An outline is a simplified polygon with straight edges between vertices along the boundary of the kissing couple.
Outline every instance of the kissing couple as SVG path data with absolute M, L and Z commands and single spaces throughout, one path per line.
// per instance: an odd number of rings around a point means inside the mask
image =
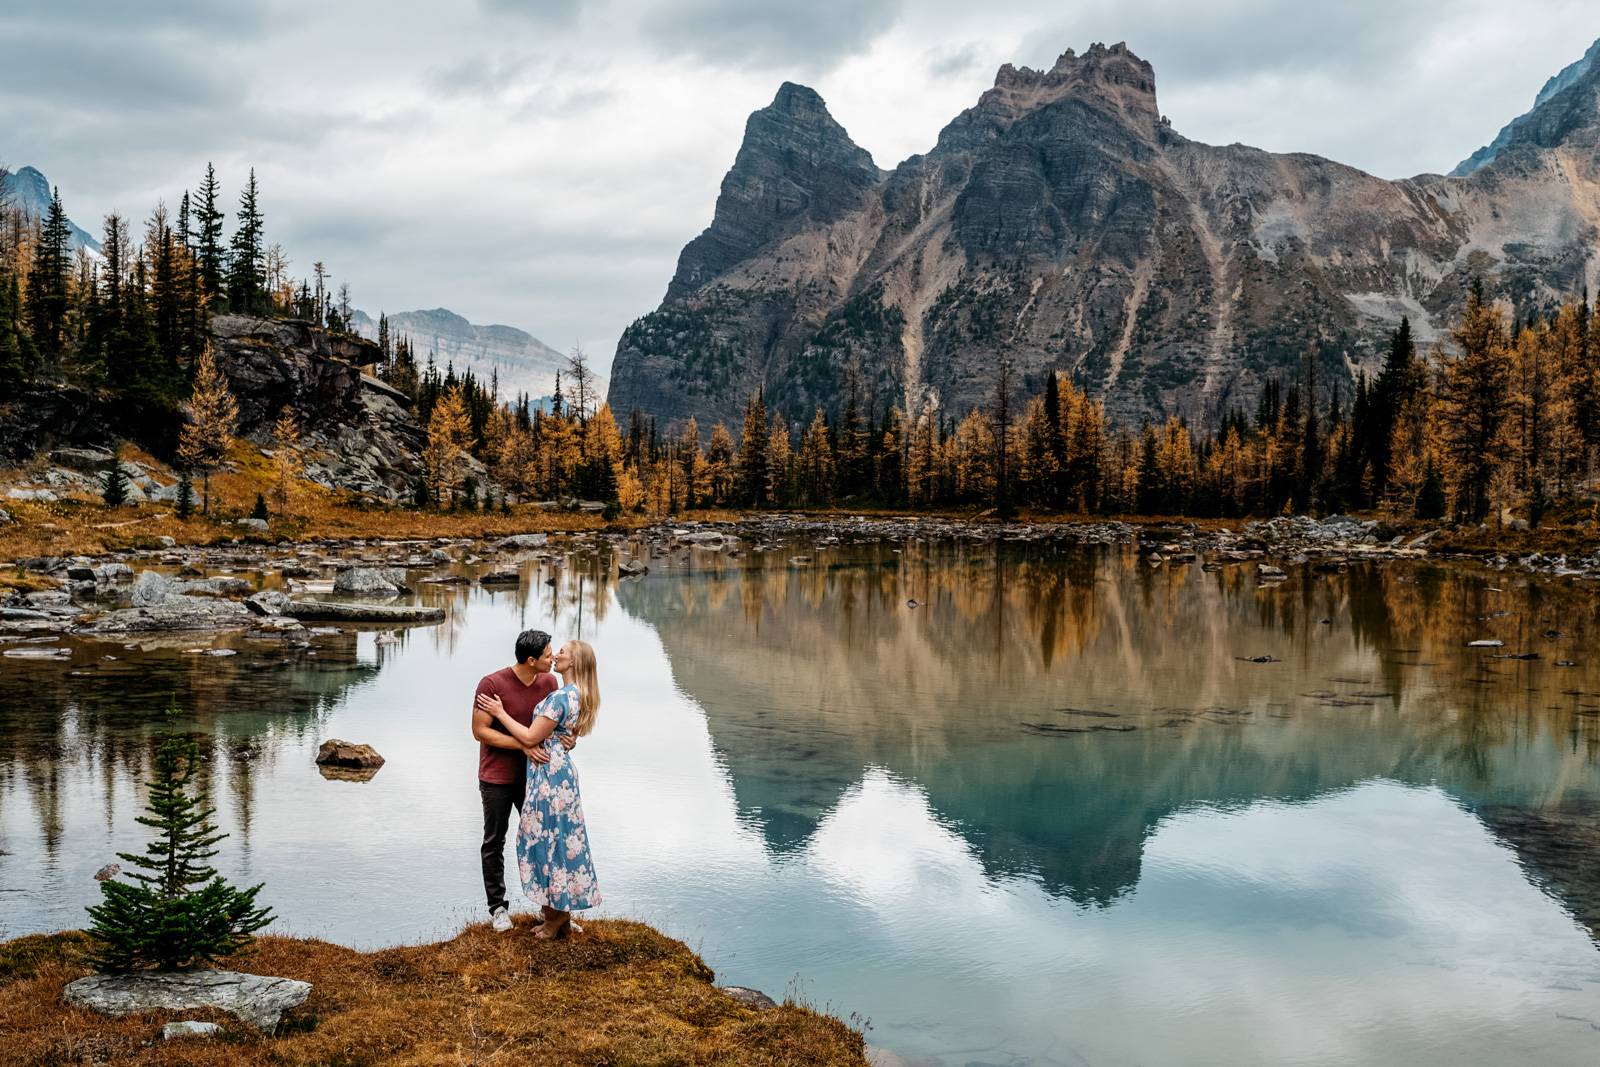
M 537 939 L 562 939 L 581 928 L 572 922 L 571 912 L 598 906 L 602 900 L 592 864 L 577 775 L 570 753 L 579 738 L 592 731 L 600 704 L 595 655 L 589 644 L 573 639 L 553 653 L 550 634 L 528 629 L 516 637 L 514 663 L 479 680 L 472 712 L 472 734 L 479 742 L 479 788 L 483 809 L 482 876 L 494 930 L 504 932 L 512 929 L 505 889 L 504 844 L 512 811 L 521 811 L 515 848 L 523 891 L 541 909 L 542 919 L 533 932 Z

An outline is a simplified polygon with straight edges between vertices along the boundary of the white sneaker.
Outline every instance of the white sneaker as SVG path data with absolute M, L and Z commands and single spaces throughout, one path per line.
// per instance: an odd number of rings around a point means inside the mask
M 495 931 L 503 933 L 511 930 L 513 925 L 506 906 L 493 910 L 491 917 L 492 926 Z

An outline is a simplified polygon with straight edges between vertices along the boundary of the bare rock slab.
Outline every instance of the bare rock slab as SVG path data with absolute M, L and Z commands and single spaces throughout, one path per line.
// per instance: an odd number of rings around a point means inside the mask
M 293 600 L 287 606 L 284 613 L 302 621 L 372 622 L 393 624 L 435 622 L 443 620 L 446 612 L 442 608 L 417 605 L 390 605 L 329 601 Z
M 156 1011 L 190 1011 L 201 1008 L 213 1008 L 231 1013 L 268 1034 L 275 1030 L 283 1012 L 303 1004 L 312 990 L 311 984 L 295 980 L 225 971 L 201 971 L 197 972 L 91 976 L 67 984 L 62 995 L 71 1004 L 115 1016 Z

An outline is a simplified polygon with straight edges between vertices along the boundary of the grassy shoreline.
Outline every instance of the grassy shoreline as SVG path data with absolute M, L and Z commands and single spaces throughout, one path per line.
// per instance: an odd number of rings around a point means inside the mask
M 14 521 L 0 526 L 0 564 L 32 556 L 96 555 L 142 548 L 156 549 L 169 537 L 179 546 L 207 546 L 237 541 L 260 544 L 391 539 L 495 538 L 523 532 L 575 533 L 635 530 L 667 523 L 732 521 L 765 514 L 799 514 L 823 520 L 863 515 L 875 518 L 975 523 L 999 522 L 993 511 L 977 508 L 918 511 L 864 506 L 784 509 L 780 512 L 752 512 L 729 509 L 686 512 L 671 517 L 630 514 L 608 522 L 596 513 L 552 510 L 529 504 L 514 506 L 509 513 L 423 511 L 374 504 L 303 481 L 296 484 L 286 514 L 273 514 L 269 530 L 262 534 L 232 524 L 247 515 L 259 492 L 271 499 L 275 474 L 258 449 L 239 441 L 230 455 L 230 469 L 212 477 L 213 514 L 180 521 L 169 503 L 113 508 L 83 494 L 54 501 L 0 501 Z M 1475 556 L 1591 553 L 1600 548 L 1600 505 L 1583 504 L 1550 510 L 1543 524 L 1530 530 L 1430 523 L 1364 514 L 1354 517 L 1378 519 L 1383 537 L 1413 536 L 1434 528 L 1438 531 L 1429 546 L 1430 553 Z M 1195 518 L 1184 516 L 1094 515 L 1023 511 L 1015 521 L 1040 525 L 1091 525 L 1115 522 L 1150 528 L 1191 526 L 1200 530 L 1241 529 L 1252 518 Z M 124 457 L 172 478 L 163 464 L 144 452 L 129 448 Z M 0 486 L 23 480 L 26 470 L 0 471 Z M 0 575 L 0 585 L 18 583 Z
M 229 964 L 235 969 L 308 981 L 314 986 L 307 1003 L 285 1015 L 276 1036 L 264 1035 L 222 1012 L 151 1013 L 115 1019 L 62 1002 L 64 984 L 91 972 L 81 959 L 87 937 L 78 932 L 28 936 L 0 943 L 0 1062 L 31 1065 L 80 1063 L 219 1065 L 337 1064 L 346 1067 L 439 1064 L 639 1064 L 750 1065 L 865 1065 L 864 1037 L 836 1018 L 790 1002 L 768 1009 L 749 1008 L 715 986 L 711 969 L 687 947 L 641 923 L 618 920 L 588 921 L 585 933 L 565 942 L 539 942 L 531 936 L 531 918 L 520 917 L 512 933 L 500 935 L 479 923 L 446 941 L 363 952 L 318 940 L 262 936 L 254 953 Z M 226 1031 L 220 1038 L 159 1041 L 161 1025 L 181 1018 L 218 1022 Z

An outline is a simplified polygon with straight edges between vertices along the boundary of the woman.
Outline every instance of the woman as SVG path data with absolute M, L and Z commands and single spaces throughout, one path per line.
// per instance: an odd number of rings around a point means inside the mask
M 533 932 L 540 939 L 565 939 L 572 930 L 571 911 L 599 906 L 601 899 L 591 860 L 576 771 L 560 739 L 564 735 L 585 736 L 593 729 L 600 701 L 594 652 L 587 643 L 575 640 L 567 643 L 554 657 L 553 668 L 567 683 L 538 704 L 530 726 L 524 727 L 508 714 L 497 695 L 479 695 L 478 706 L 498 720 L 524 747 L 542 745 L 551 758 L 544 764 L 530 762 L 516 850 L 524 893 L 541 908 L 543 919 Z

